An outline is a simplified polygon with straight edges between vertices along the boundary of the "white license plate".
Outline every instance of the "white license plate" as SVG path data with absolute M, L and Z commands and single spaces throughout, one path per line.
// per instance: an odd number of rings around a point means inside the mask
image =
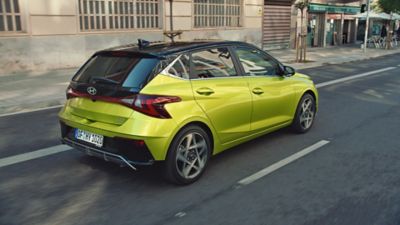
M 102 147 L 103 146 L 103 142 L 104 136 L 96 134 L 86 131 L 78 129 L 76 129 L 75 132 L 75 138 L 79 140 L 80 140 L 93 144 L 98 147 Z

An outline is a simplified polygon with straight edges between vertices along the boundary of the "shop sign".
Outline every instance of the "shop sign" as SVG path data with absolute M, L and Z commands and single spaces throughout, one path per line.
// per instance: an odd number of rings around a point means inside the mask
M 321 4 L 310 4 L 308 8 L 309 12 L 321 12 L 336 13 L 355 14 L 359 13 L 360 11 L 360 7 L 344 6 L 325 5 Z
M 327 17 L 327 19 L 340 20 L 341 20 L 341 15 L 343 14 L 328 14 Z M 353 20 L 354 18 L 354 16 L 352 15 L 344 15 L 344 19 L 347 20 Z

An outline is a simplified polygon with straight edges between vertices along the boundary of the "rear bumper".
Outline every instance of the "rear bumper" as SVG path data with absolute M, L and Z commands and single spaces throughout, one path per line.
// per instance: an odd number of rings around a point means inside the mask
M 146 163 L 142 162 L 135 162 L 128 159 L 127 159 L 121 155 L 116 154 L 108 152 L 81 144 L 77 142 L 64 138 L 60 140 L 62 143 L 70 146 L 86 154 L 86 155 L 93 156 L 99 158 L 104 159 L 104 161 L 116 163 L 121 165 L 125 165 L 130 167 L 131 169 L 136 170 L 136 165 L 150 165 L 154 163 L 150 161 Z
M 135 170 L 135 165 L 150 165 L 154 163 L 154 158 L 147 147 L 146 143 L 141 141 L 139 146 L 137 140 L 133 139 L 122 138 L 116 137 L 110 137 L 104 136 L 104 140 L 102 148 L 94 145 L 77 139 L 74 134 L 75 128 L 69 126 L 62 122 L 60 122 L 61 132 L 61 142 L 70 146 L 88 155 L 93 156 L 122 165 L 126 165 Z
M 103 159 L 103 160 L 123 165 L 129 166 L 131 169 L 136 170 L 135 166 L 142 165 L 152 165 L 154 162 L 154 160 L 150 160 L 146 162 L 133 161 L 129 159 L 122 155 L 113 153 L 97 148 L 85 145 L 69 139 L 67 138 L 62 138 L 61 141 L 64 144 L 66 144 L 86 154 L 87 155 L 92 156 Z

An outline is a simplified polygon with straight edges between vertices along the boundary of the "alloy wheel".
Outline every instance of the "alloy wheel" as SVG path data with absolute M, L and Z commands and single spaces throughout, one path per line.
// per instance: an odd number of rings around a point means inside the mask
M 177 171 L 181 177 L 186 179 L 190 179 L 194 178 L 200 174 L 204 168 L 207 161 L 209 152 L 207 143 L 204 137 L 200 134 L 196 132 L 191 132 L 184 136 L 181 140 L 178 146 L 176 157 L 176 165 Z
M 313 102 L 314 101 L 310 98 L 306 98 L 303 102 L 301 106 L 300 123 L 300 124 L 304 130 L 310 128 L 313 122 L 315 113 L 315 108 Z

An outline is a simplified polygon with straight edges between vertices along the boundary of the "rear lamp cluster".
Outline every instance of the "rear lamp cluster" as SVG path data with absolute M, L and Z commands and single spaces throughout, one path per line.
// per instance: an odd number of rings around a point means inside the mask
M 179 102 L 182 100 L 176 96 L 166 96 L 154 95 L 138 94 L 122 97 L 123 98 L 104 96 L 90 95 L 87 93 L 80 92 L 75 90 L 71 88 L 68 88 L 66 93 L 67 99 L 75 98 L 76 97 L 89 98 L 95 101 L 97 100 L 102 101 L 116 103 L 126 106 L 134 110 L 153 117 L 166 119 L 167 118 L 171 118 L 171 115 L 167 111 L 164 106 L 169 103 Z

